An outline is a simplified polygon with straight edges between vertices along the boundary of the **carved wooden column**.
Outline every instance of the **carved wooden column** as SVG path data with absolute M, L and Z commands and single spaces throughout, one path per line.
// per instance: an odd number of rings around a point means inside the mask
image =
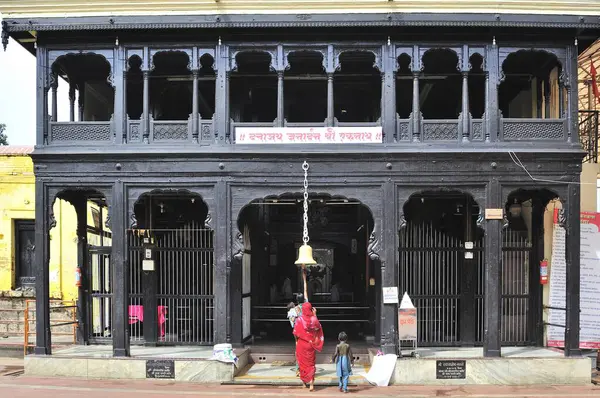
M 78 82 L 79 92 L 78 102 L 79 112 L 79 121 L 84 121 L 84 116 L 85 96 L 85 82 L 80 82 L 79 84 Z
M 89 335 L 88 314 L 87 310 L 88 306 L 87 300 L 89 293 L 89 281 L 87 277 L 89 274 L 89 268 L 87 252 L 87 225 L 87 198 L 82 194 L 70 201 L 75 209 L 77 217 L 77 266 L 81 267 L 82 275 L 81 285 L 78 289 L 77 314 L 78 327 L 77 328 L 77 341 L 81 344 L 87 344 Z
M 578 81 L 578 52 L 577 41 L 575 44 L 567 47 L 566 56 L 566 72 L 566 77 L 563 78 L 567 91 L 567 128 L 568 142 L 579 142 L 578 125 L 578 91 L 577 87 Z
M 229 135 L 228 129 L 229 127 L 229 71 L 228 48 L 220 43 L 220 39 L 216 51 L 216 77 L 215 100 L 215 115 L 216 123 L 215 123 L 217 143 L 222 144 L 228 143 L 226 139 Z M 233 143 L 233 137 L 230 137 L 230 143 Z
M 76 121 L 75 120 L 75 113 L 76 87 L 74 83 L 73 82 L 69 82 L 69 96 L 70 112 L 70 116 L 69 120 L 72 122 Z
M 543 86 L 544 106 L 544 117 L 548 119 L 552 117 L 551 114 L 551 91 L 550 86 L 551 88 L 550 80 L 546 78 L 543 82 Z
M 462 141 L 467 143 L 470 139 L 470 116 L 469 103 L 468 82 L 469 72 L 462 70 L 462 110 L 461 114 L 462 128 Z
M 192 108 L 192 138 L 195 143 L 199 143 L 199 121 L 198 102 L 199 90 L 198 86 L 199 70 L 197 69 L 192 70 L 193 82 Z
M 486 113 L 486 141 L 494 142 L 498 140 L 499 132 L 499 122 L 500 114 L 498 106 L 498 91 L 500 80 L 499 52 L 494 40 L 494 43 L 486 46 L 486 70 L 489 83 L 487 88 Z
M 143 143 L 149 143 L 150 128 L 149 107 L 149 70 L 143 70 L 143 131 Z
M 48 53 L 45 47 L 38 45 L 36 60 L 36 77 L 37 81 L 36 92 L 36 145 L 43 145 L 47 144 L 48 112 L 48 64 Z
M 112 84 L 114 88 L 114 107 L 112 124 L 113 122 L 114 124 L 115 143 L 122 144 L 126 142 L 127 138 L 126 88 L 126 61 L 126 53 L 124 48 L 117 43 L 113 51 L 114 55 L 111 67 Z
M 280 127 L 284 127 L 284 74 L 283 69 L 277 72 L 278 79 L 277 88 L 277 125 Z
M 490 124 L 489 116 L 490 92 L 490 77 L 488 72 L 485 72 L 485 100 L 484 98 L 485 104 L 485 109 L 483 117 L 483 127 L 485 134 L 485 142 L 490 143 L 490 132 L 489 128 Z
M 129 277 L 129 265 L 127 259 L 127 244 L 126 240 L 127 232 L 127 221 L 125 216 L 127 207 L 127 195 L 124 184 L 119 178 L 113 186 L 111 211 L 112 209 L 111 220 L 112 242 L 111 265 L 114 272 L 113 301 L 113 327 L 112 331 L 113 349 L 113 355 L 116 357 L 126 357 L 130 355 L 129 318 L 128 311 Z
M 58 113 L 57 96 L 58 82 L 58 78 L 59 78 L 57 73 L 53 72 L 51 78 L 52 101 L 52 121 L 56 122 L 57 120 Z
M 50 249 L 49 233 L 55 222 L 52 209 L 52 199 L 48 197 L 47 188 L 43 182 L 36 178 L 35 187 L 35 251 L 34 260 L 36 299 L 36 341 L 34 350 L 34 354 L 39 355 L 51 355 L 51 344 L 50 317 L 49 294 L 49 271 Z
M 334 120 L 335 116 L 334 111 L 334 83 L 333 85 L 334 73 L 327 73 L 327 126 L 331 128 L 334 124 Z
M 463 45 L 462 52 L 462 63 L 461 67 L 462 83 L 462 109 L 461 114 L 462 134 L 462 142 L 470 142 L 470 117 L 469 98 L 468 81 L 470 69 L 471 67 L 469 57 L 469 49 L 468 45 Z
M 413 94 L 412 119 L 413 136 L 412 138 L 413 142 L 420 142 L 420 121 L 421 117 L 420 106 L 420 101 L 419 97 L 420 92 L 419 85 L 419 78 L 420 72 L 416 71 L 413 71 Z
M 566 229 L 565 255 L 566 263 L 566 303 L 565 356 L 581 356 L 580 341 L 580 221 L 580 195 L 579 176 L 572 183 L 568 185 L 564 206 L 562 222 Z
M 215 344 L 223 343 L 227 343 L 228 315 L 229 296 L 226 294 L 229 290 L 229 283 L 227 271 L 232 260 L 232 256 L 230 252 L 230 229 L 232 225 L 229 221 L 229 204 L 227 183 L 222 179 L 215 186 L 215 190 L 214 197 L 219 199 L 215 201 L 215 208 L 214 213 L 215 217 L 214 256 L 215 277 L 214 293 L 215 291 L 214 302 L 214 323 L 215 333 L 214 340 Z
M 486 220 L 484 225 L 485 227 L 485 263 L 486 267 L 485 271 L 484 326 L 484 338 L 483 345 L 485 357 L 501 357 L 501 293 L 502 236 L 502 230 L 503 220 Z M 503 208 L 501 185 L 497 179 L 493 177 L 487 185 L 486 196 L 486 208 L 496 209 Z
M 380 223 L 375 223 L 374 229 L 369 240 L 368 253 L 371 260 L 380 261 L 381 275 L 381 285 L 377 287 L 381 292 L 383 287 L 398 287 L 398 263 L 397 258 L 398 254 L 397 239 L 398 231 L 396 217 L 397 213 L 396 206 L 397 201 L 395 184 L 390 180 L 383 185 L 383 212 L 384 216 Z M 386 354 L 396 354 L 398 341 L 397 334 L 397 305 L 385 304 L 381 301 L 381 330 L 380 328 L 381 335 L 380 342 L 382 351 Z M 382 248 L 378 247 L 380 236 L 382 239 Z M 378 251 L 382 254 L 380 260 Z M 382 233 L 377 229 L 381 227 Z

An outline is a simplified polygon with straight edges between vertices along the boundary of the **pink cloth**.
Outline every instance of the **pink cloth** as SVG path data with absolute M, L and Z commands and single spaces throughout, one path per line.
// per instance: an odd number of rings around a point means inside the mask
M 144 314 L 143 305 L 128 305 L 129 324 L 134 324 L 138 322 L 143 322 L 144 318 Z M 158 316 L 159 332 L 161 337 L 165 336 L 167 307 L 165 306 L 158 306 Z

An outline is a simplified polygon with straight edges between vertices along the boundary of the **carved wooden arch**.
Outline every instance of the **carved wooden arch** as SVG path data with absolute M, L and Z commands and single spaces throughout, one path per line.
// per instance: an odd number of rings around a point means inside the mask
M 560 70 L 559 81 L 563 84 L 568 83 L 568 76 L 566 75 L 567 65 L 566 59 L 567 55 L 566 48 L 537 48 L 533 47 L 531 48 L 519 47 L 517 48 L 500 48 L 499 53 L 499 71 L 500 75 L 499 84 L 505 81 L 506 77 L 504 71 L 504 65 L 509 57 L 525 53 L 532 52 L 544 53 L 555 58 L 560 66 Z
M 404 55 L 408 57 L 410 61 L 409 60 L 408 70 L 412 72 L 415 67 L 415 56 L 413 47 L 396 47 L 395 51 L 395 55 L 394 72 L 398 72 L 400 69 L 400 64 L 399 59 Z
M 207 209 L 207 214 L 204 223 L 206 229 L 213 229 L 212 224 L 213 217 L 210 210 L 214 208 L 213 190 L 212 187 L 204 186 L 199 187 L 196 186 L 192 187 L 172 187 L 158 188 L 136 187 L 127 187 L 127 219 L 126 223 L 127 229 L 133 229 L 137 228 L 137 221 L 135 213 L 135 206 L 144 195 L 148 195 L 165 193 L 176 194 L 189 195 L 195 198 L 199 198 L 206 207 Z
M 354 47 L 350 48 L 346 47 L 334 47 L 333 71 L 340 72 L 342 69 L 341 56 L 345 53 L 349 52 L 356 53 L 371 53 L 374 57 L 372 68 L 379 73 L 383 73 L 382 56 L 382 52 L 381 48 L 373 46 L 374 47 Z
M 468 59 L 466 60 L 468 64 L 468 70 L 471 71 L 473 67 L 473 66 L 471 62 L 472 57 L 477 55 L 481 57 L 482 58 L 482 62 L 481 67 L 483 72 L 487 71 L 487 58 L 485 48 L 481 47 L 469 47 L 468 50 Z
M 109 50 L 90 50 L 86 51 L 82 50 L 77 52 L 67 51 L 69 52 L 62 52 L 50 51 L 48 59 L 50 67 L 48 69 L 48 86 L 46 89 L 58 84 L 57 75 L 57 69 L 62 61 L 70 57 L 91 56 L 96 56 L 105 61 L 109 68 L 108 74 L 106 77 L 106 82 L 114 88 L 115 86 L 114 80 L 115 80 L 114 72 L 115 68 L 114 55 L 114 49 Z M 68 75 L 68 71 L 64 72 Z
M 60 196 L 70 192 L 76 194 L 83 194 L 89 192 L 95 192 L 101 194 L 105 199 L 107 206 L 107 216 L 105 226 L 110 229 L 111 227 L 112 203 L 112 186 L 102 186 L 92 185 L 88 186 L 76 185 L 71 186 L 67 185 L 61 186 L 51 186 L 47 188 L 48 202 L 47 209 L 48 227 L 48 231 L 55 227 L 57 222 L 54 215 L 54 211 L 53 207 L 57 199 L 61 199 L 66 201 L 75 206 L 75 203 L 72 202 L 73 199 L 66 196 Z
M 291 54 L 302 53 L 309 53 L 320 54 L 322 57 L 322 73 L 325 74 L 327 70 L 328 60 L 328 51 L 326 47 L 313 47 L 315 48 L 307 47 L 284 47 L 283 62 L 283 71 L 289 71 L 291 67 L 289 57 Z
M 326 188 L 309 189 L 309 197 L 317 196 L 334 198 L 360 202 L 369 212 L 373 220 L 373 225 L 369 239 L 367 253 L 372 260 L 379 260 L 380 256 L 380 243 L 382 240 L 382 229 L 381 225 L 383 217 L 382 200 L 382 193 L 381 186 L 360 187 L 339 187 L 329 186 Z M 243 190 L 243 195 L 233 195 L 231 214 L 232 214 L 232 253 L 234 258 L 241 259 L 243 252 L 244 246 L 242 230 L 239 222 L 244 210 L 254 202 L 268 198 L 277 198 L 285 196 L 297 195 L 301 195 L 300 190 L 296 191 L 290 191 L 288 187 L 245 187 Z M 357 196 L 357 192 L 365 194 Z M 378 195 L 373 193 L 378 191 Z
M 188 61 L 187 65 L 187 69 L 191 72 L 193 68 L 193 57 L 191 48 L 162 48 L 158 49 L 149 49 L 149 71 L 151 72 L 155 70 L 155 56 L 159 54 L 170 53 L 186 54 Z
M 129 50 L 127 52 L 125 66 L 125 73 L 129 72 L 131 69 L 131 63 L 132 59 L 137 58 L 139 58 L 141 62 L 139 67 L 140 71 L 144 71 L 144 57 L 143 50 Z
M 550 201 L 554 199 L 559 199 L 564 206 L 567 193 L 565 188 L 552 186 L 553 187 L 542 186 L 533 188 L 530 186 L 525 187 L 515 186 L 502 186 L 502 205 L 504 210 L 503 219 L 503 229 L 508 228 L 509 224 L 506 208 L 510 206 L 509 201 L 510 196 L 517 193 L 530 193 L 532 198 L 537 193 L 544 193 L 544 206 L 547 206 Z
M 485 186 L 470 187 L 446 185 L 441 187 L 434 186 L 426 187 L 405 188 L 401 190 L 398 201 L 399 205 L 398 212 L 398 230 L 405 228 L 408 225 L 405 217 L 404 209 L 409 200 L 415 195 L 427 193 L 431 193 L 442 194 L 455 192 L 469 196 L 470 196 L 479 207 L 479 212 L 476 227 L 485 233 L 485 227 L 484 223 L 485 215 L 485 207 L 486 199 Z
M 196 61 L 197 65 L 197 69 L 200 70 L 203 66 L 201 61 L 203 57 L 208 56 L 213 60 L 213 64 L 209 68 L 216 72 L 217 70 L 217 61 L 215 51 L 211 49 L 207 49 L 201 48 L 199 49 L 198 49 Z
M 463 63 L 463 55 L 461 47 L 453 47 L 437 46 L 435 47 L 419 47 L 418 66 L 419 66 L 418 71 L 424 72 L 425 68 L 425 64 L 423 60 L 428 53 L 434 51 L 439 51 L 441 50 L 453 52 L 457 58 L 457 62 L 455 66 L 457 71 L 461 71 Z
M 279 64 L 277 54 L 277 48 L 257 48 L 240 47 L 236 48 L 231 48 L 230 52 L 229 63 L 229 72 L 238 72 L 238 67 L 237 58 L 240 54 L 247 53 L 259 53 L 266 54 L 270 56 L 269 73 L 273 73 L 276 72 L 277 67 Z

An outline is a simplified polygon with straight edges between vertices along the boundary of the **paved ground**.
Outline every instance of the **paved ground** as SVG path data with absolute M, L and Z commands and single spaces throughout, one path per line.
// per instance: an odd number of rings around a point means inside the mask
M 50 379 L 7 376 L 1 376 L 0 381 L 0 396 L 14 398 L 81 398 L 126 398 L 149 397 L 153 398 L 184 397 L 338 397 L 342 394 L 334 387 L 319 388 L 313 393 L 299 387 L 295 388 L 259 386 L 207 386 L 182 383 L 147 381 L 91 381 L 71 379 Z M 572 387 L 541 386 L 537 387 L 502 387 L 480 386 L 458 387 L 398 387 L 378 388 L 361 386 L 351 389 L 351 394 L 365 398 L 390 397 L 420 398 L 439 397 L 517 398 L 542 397 L 570 398 L 600 397 L 600 386 L 590 386 Z

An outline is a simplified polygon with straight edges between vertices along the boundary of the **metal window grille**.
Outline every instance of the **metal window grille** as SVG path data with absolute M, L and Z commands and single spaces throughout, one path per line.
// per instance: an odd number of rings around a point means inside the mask
M 88 246 L 88 276 L 90 294 L 89 313 L 90 319 L 89 323 L 91 327 L 89 331 L 90 340 L 94 342 L 105 342 L 109 341 L 112 335 L 112 329 L 111 325 L 112 315 L 112 271 L 110 257 L 111 247 L 104 247 Z
M 158 307 L 166 310 L 166 319 L 159 318 L 160 325 L 159 343 L 168 344 L 212 344 L 214 340 L 214 281 L 213 230 L 201 229 L 197 222 L 191 222 L 181 228 L 173 229 L 151 230 L 150 234 L 155 238 L 155 270 L 158 280 L 157 299 Z M 129 234 L 130 272 L 130 305 L 143 305 L 142 260 L 143 250 L 142 239 L 133 232 Z M 143 340 L 143 324 L 130 319 L 132 340 Z

